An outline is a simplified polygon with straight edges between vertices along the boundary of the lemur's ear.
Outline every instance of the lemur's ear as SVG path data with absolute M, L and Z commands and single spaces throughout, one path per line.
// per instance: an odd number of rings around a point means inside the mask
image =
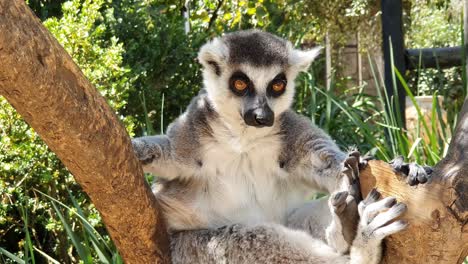
M 320 54 L 322 47 L 318 46 L 313 48 L 309 50 L 304 51 L 295 49 L 292 49 L 289 56 L 289 62 L 290 66 L 294 68 L 298 71 L 307 71 L 307 70 L 316 57 Z
M 198 55 L 198 59 L 205 69 L 211 71 L 215 74 L 219 76 L 221 75 L 223 69 L 226 65 L 228 54 L 228 48 L 226 44 L 218 38 L 216 38 L 211 41 L 207 43 L 202 46 Z

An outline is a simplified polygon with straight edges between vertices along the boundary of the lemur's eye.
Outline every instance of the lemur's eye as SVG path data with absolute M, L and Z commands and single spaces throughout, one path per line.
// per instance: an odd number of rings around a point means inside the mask
M 234 81 L 234 88 L 239 91 L 244 91 L 248 86 L 248 85 L 245 81 L 238 79 Z
M 253 91 L 253 85 L 247 75 L 246 75 L 242 72 L 238 71 L 238 72 L 233 73 L 229 81 L 229 87 L 232 92 L 236 95 L 239 96 L 243 96 Z
M 277 81 L 272 84 L 272 87 L 273 91 L 278 93 L 282 92 L 285 88 L 285 86 L 286 86 L 284 81 L 282 80 L 278 81 Z
M 269 94 L 270 95 L 274 97 L 278 97 L 284 93 L 286 88 L 287 82 L 287 81 L 286 77 L 284 73 L 280 73 L 270 82 L 268 90 L 267 90 Z

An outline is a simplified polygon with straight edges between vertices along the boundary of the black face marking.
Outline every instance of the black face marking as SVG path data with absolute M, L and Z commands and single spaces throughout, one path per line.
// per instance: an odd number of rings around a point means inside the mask
M 249 63 L 255 66 L 267 66 L 275 64 L 287 65 L 288 61 L 288 50 L 286 41 L 269 33 L 256 30 L 248 30 L 228 34 L 224 37 L 225 41 L 229 48 L 229 62 L 233 64 L 245 63 Z
M 287 81 L 286 77 L 284 73 L 280 73 L 268 84 L 267 93 L 270 96 L 274 97 L 278 97 L 282 95 L 285 91 L 286 89 L 285 87 L 284 89 L 280 91 L 276 91 L 273 89 L 273 85 L 276 83 L 283 83 L 286 88 Z
M 203 165 L 203 162 L 200 160 L 196 160 L 197 165 L 200 167 L 204 166 Z
M 279 166 L 282 170 L 285 166 L 285 161 L 279 161 Z
M 254 86 L 252 82 L 250 80 L 247 75 L 240 71 L 238 71 L 233 73 L 229 81 L 229 87 L 232 92 L 236 95 L 239 96 L 243 96 L 248 94 L 250 95 L 254 94 Z M 235 84 L 236 80 L 240 80 L 246 83 L 247 87 L 243 90 L 242 91 L 235 88 Z
M 266 126 L 271 127 L 274 122 L 274 113 L 269 106 L 265 96 L 249 96 L 244 100 L 243 111 L 242 115 L 244 120 L 247 125 L 257 127 L 264 127 Z
M 212 66 L 214 70 L 216 75 L 219 76 L 221 75 L 221 69 L 218 63 L 214 61 L 208 61 L 207 63 L 211 65 Z

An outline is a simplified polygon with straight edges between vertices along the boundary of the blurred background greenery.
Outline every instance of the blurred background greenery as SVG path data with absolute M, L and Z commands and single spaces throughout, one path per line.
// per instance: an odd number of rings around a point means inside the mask
M 368 152 L 385 161 L 401 154 L 412 160 L 433 165 L 444 156 L 466 89 L 461 67 L 446 69 L 421 69 L 396 74 L 396 81 L 401 81 L 412 99 L 417 95 L 442 95 L 444 100 L 441 106 L 433 96 L 433 109 L 429 114 L 430 120 L 438 120 L 442 128 L 434 126 L 419 115 L 416 134 L 410 137 L 396 117 L 382 110 L 388 99 L 383 88 L 381 72 L 381 38 L 379 1 L 363 0 L 341 0 L 321 1 L 315 0 L 211 1 L 203 0 L 191 1 L 189 6 L 185 1 L 143 0 L 28 0 L 28 4 L 68 52 L 90 80 L 107 99 L 132 136 L 138 136 L 163 132 L 166 126 L 184 110 L 189 101 L 201 88 L 200 66 L 196 60 L 197 49 L 208 39 L 223 33 L 242 29 L 259 28 L 287 38 L 297 47 L 305 48 L 329 43 L 332 61 L 331 85 L 326 85 L 325 59 L 321 56 L 307 73 L 302 74 L 297 81 L 295 109 L 323 128 L 335 138 L 341 147 L 357 146 L 364 153 Z M 107 235 L 98 213 L 64 166 L 6 101 L 0 96 L 0 242 L 0 263 L 122 263 L 118 253 Z M 404 4 L 405 45 L 410 48 L 455 46 L 462 44 L 462 0 L 406 0 Z M 357 70 L 348 59 L 361 56 L 363 67 Z M 359 70 L 364 70 L 367 77 L 356 77 Z M 183 15 L 188 14 L 189 28 Z

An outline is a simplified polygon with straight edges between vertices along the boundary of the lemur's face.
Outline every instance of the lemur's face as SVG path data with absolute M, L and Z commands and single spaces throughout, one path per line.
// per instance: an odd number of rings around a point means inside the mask
M 277 117 L 291 106 L 294 95 L 294 81 L 298 73 L 306 70 L 319 52 L 319 48 L 308 51 L 295 50 L 290 43 L 271 34 L 255 30 L 227 34 L 221 38 L 217 38 L 209 42 L 202 47 L 198 57 L 204 68 L 203 73 L 205 86 L 209 98 L 213 103 L 216 110 L 225 117 L 235 121 L 239 121 L 248 126 L 261 127 L 269 127 L 273 125 Z

